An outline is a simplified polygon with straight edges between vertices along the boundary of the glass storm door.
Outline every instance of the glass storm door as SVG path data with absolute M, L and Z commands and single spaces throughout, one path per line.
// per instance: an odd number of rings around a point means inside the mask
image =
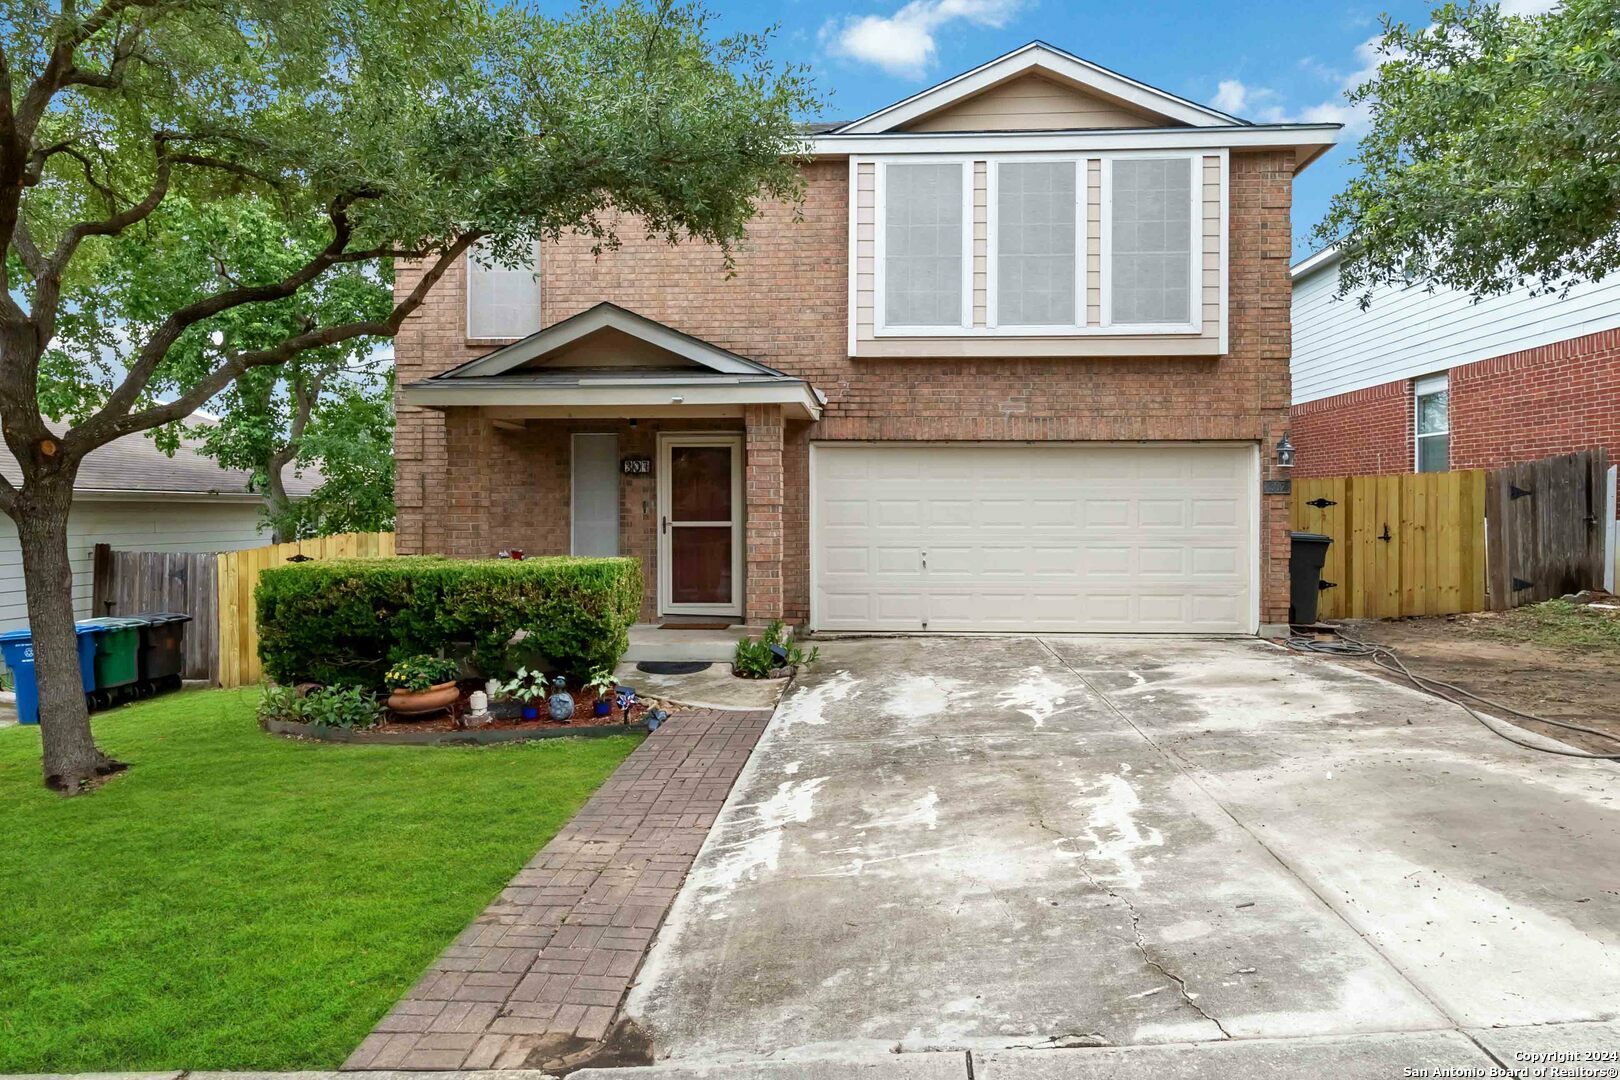
M 741 531 L 743 512 L 741 436 L 665 435 L 660 442 L 659 519 L 660 612 L 667 613 L 738 615 L 742 614 Z

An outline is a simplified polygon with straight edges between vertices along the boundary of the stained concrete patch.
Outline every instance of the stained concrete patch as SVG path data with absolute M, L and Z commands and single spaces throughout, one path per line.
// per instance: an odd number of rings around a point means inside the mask
M 963 1053 L 893 1055 L 872 1059 L 827 1059 L 803 1061 L 765 1061 L 724 1064 L 689 1063 L 642 1068 L 605 1070 L 587 1069 L 571 1074 L 572 1080 L 853 1080 L 968 1080 L 967 1059 Z
M 1398 972 L 1233 821 L 1215 802 L 1036 640 L 831 642 L 820 667 L 790 691 L 703 851 L 631 994 L 627 1010 L 651 1028 L 660 1060 L 707 1061 L 833 1048 L 870 1053 L 1032 1045 L 1073 1038 L 1123 1044 L 1435 1028 L 1448 1023 Z
M 1124 1047 L 1002 1052 L 974 1055 L 974 1080 L 1225 1080 L 1237 1076 L 1249 1080 L 1291 1080 L 1316 1076 L 1350 1080 L 1422 1075 L 1422 1069 L 1491 1069 L 1492 1060 L 1455 1031 L 1313 1039 L 1265 1040 L 1144 1047 Z
M 615 670 L 615 678 L 619 684 L 634 687 L 640 695 L 697 708 L 750 711 L 774 708 L 788 683 L 787 679 L 745 679 L 734 676 L 728 663 L 714 663 L 705 670 L 688 674 L 672 675 L 652 674 L 638 670 L 634 662 L 624 662 Z
M 1609 974 L 1620 969 L 1620 780 L 1616 765 L 1542 755 L 1500 740 L 1452 705 L 1345 667 L 1256 644 L 1236 647 L 1223 656 L 1154 658 L 1142 686 L 1124 686 L 1117 672 L 1087 676 L 1130 721 L 1187 768 L 1199 783 L 1461 1026 L 1514 1025 L 1609 1019 L 1620 1014 L 1620 985 Z M 1098 663 L 1083 641 L 1051 643 L 1080 672 Z

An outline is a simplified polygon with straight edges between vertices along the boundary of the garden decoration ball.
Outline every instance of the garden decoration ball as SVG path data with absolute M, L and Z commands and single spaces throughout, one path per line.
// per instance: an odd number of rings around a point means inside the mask
M 559 675 L 554 681 L 555 691 L 548 700 L 549 715 L 554 721 L 566 722 L 572 719 L 575 709 L 574 698 L 565 690 L 566 684 L 564 678 Z

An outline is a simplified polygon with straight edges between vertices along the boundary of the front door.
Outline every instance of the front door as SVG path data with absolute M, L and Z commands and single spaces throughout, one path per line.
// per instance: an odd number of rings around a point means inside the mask
M 666 614 L 742 615 L 742 526 L 743 512 L 742 465 L 743 443 L 741 435 L 662 435 L 659 444 L 659 610 Z

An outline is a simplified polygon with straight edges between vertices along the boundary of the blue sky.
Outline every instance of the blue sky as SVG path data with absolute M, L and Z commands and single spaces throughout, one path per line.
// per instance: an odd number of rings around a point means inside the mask
M 1361 117 L 1347 107 L 1342 93 L 1377 62 L 1373 46 L 1382 12 L 1409 23 L 1428 22 L 1428 2 L 1345 3 L 1286 2 L 1027 0 L 706 0 L 724 30 L 758 29 L 777 23 L 776 57 L 810 65 L 831 101 L 824 119 L 853 119 L 1034 39 L 1042 39 L 1102 65 L 1183 96 L 1255 121 L 1346 121 L 1340 145 L 1309 168 L 1296 182 L 1294 224 L 1296 256 L 1308 254 L 1305 237 L 1349 175 Z M 1526 14 L 1552 7 L 1550 0 L 1504 0 L 1503 9 Z M 563 14 L 569 6 L 548 2 L 543 7 Z

